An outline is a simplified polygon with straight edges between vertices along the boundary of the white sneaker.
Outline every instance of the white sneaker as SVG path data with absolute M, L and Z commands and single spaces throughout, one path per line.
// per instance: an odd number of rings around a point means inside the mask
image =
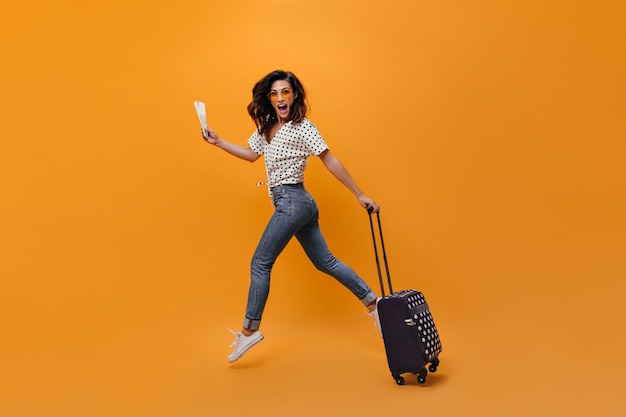
M 251 336 L 246 336 L 242 333 L 233 331 L 229 329 L 231 333 L 235 334 L 236 338 L 230 346 L 231 347 L 235 347 L 233 352 L 228 356 L 228 362 L 233 362 L 237 360 L 252 347 L 261 341 L 264 337 L 261 332 L 257 330 Z
M 379 315 L 378 312 L 378 303 L 381 299 L 379 296 L 376 301 L 376 308 L 372 311 L 367 313 L 369 316 L 373 318 L 375 326 L 379 332 L 382 339 L 382 336 L 383 338 L 382 332 Z

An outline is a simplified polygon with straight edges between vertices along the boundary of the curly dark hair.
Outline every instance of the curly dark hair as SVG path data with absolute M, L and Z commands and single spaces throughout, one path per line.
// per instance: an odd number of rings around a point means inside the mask
M 277 116 L 268 96 L 273 83 L 278 80 L 285 80 L 289 83 L 294 93 L 294 101 L 291 107 L 289 118 L 295 124 L 301 122 L 306 116 L 308 108 L 306 102 L 306 94 L 303 85 L 293 73 L 286 71 L 276 70 L 268 74 L 255 84 L 252 90 L 252 100 L 247 107 L 248 113 L 255 123 L 260 134 L 265 138 L 271 127 L 277 122 Z

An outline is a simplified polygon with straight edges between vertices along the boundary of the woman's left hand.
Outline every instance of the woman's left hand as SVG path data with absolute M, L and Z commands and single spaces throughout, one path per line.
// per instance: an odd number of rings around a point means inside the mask
M 371 207 L 372 208 L 374 213 L 376 213 L 380 210 L 380 206 L 373 200 L 365 195 L 361 195 L 358 199 L 361 206 L 367 209 Z

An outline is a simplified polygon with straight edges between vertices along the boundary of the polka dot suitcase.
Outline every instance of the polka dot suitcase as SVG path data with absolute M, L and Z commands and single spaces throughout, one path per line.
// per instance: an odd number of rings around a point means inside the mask
M 403 385 L 405 381 L 402 374 L 417 374 L 417 381 L 420 385 L 425 383 L 428 372 L 436 372 L 439 365 L 439 355 L 442 350 L 440 338 L 427 302 L 423 294 L 413 289 L 393 292 L 385 250 L 380 217 L 377 212 L 378 227 L 388 286 L 390 294 L 385 296 L 385 292 L 374 228 L 370 209 L 368 211 L 379 279 L 383 298 L 378 302 L 378 311 L 388 364 L 393 378 L 398 385 Z

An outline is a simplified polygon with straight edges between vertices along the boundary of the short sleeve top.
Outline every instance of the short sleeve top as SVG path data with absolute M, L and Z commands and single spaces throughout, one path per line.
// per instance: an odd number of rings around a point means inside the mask
M 292 184 L 304 182 L 304 172 L 308 161 L 308 157 L 312 155 L 317 156 L 327 149 L 328 147 L 315 125 L 306 118 L 302 122 L 295 124 L 291 121 L 283 125 L 276 133 L 269 144 L 257 129 L 248 140 L 249 147 L 257 153 L 264 156 L 268 183 L 269 188 L 281 184 Z

